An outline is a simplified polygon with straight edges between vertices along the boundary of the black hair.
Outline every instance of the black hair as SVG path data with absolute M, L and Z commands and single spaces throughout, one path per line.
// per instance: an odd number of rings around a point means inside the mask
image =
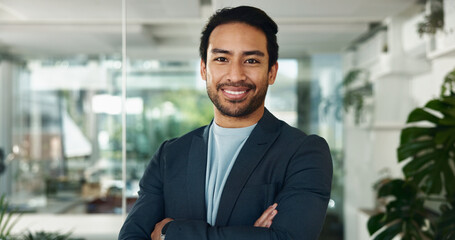
M 240 6 L 233 8 L 225 8 L 218 10 L 215 14 L 211 16 L 208 22 L 202 32 L 199 49 L 200 56 L 204 63 L 207 63 L 207 51 L 209 42 L 209 38 L 213 30 L 218 26 L 224 24 L 237 22 L 246 24 L 255 27 L 264 32 L 267 40 L 267 49 L 269 57 L 269 69 L 275 64 L 278 58 L 278 48 L 279 48 L 276 35 L 278 31 L 278 26 L 265 12 L 257 8 L 249 6 Z

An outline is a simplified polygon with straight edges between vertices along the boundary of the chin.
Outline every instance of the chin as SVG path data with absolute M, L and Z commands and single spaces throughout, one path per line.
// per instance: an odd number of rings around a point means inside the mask
M 242 118 L 246 118 L 258 110 L 258 108 L 254 108 L 250 106 L 237 107 L 231 108 L 233 107 L 222 106 L 221 107 L 217 107 L 218 110 L 222 115 L 230 117 Z

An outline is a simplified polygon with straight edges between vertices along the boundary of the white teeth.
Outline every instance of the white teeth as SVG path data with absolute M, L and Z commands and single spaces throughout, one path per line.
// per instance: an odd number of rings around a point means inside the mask
M 247 91 L 235 91 L 225 90 L 226 93 L 235 95 L 239 95 L 244 93 Z

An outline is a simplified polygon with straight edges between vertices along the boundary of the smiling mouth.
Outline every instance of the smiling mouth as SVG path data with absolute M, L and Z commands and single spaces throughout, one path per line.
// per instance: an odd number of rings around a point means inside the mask
M 233 102 L 240 102 L 244 100 L 248 97 L 250 91 L 255 89 L 255 87 L 253 84 L 245 83 L 226 83 L 222 84 L 218 84 L 217 89 L 221 91 L 226 99 L 227 100 Z
M 225 90 L 223 91 L 229 94 L 235 95 L 239 95 L 243 94 L 247 92 L 246 90 L 242 91 L 235 91 L 229 90 Z
M 248 95 L 248 93 L 251 89 L 229 89 L 221 89 L 225 98 L 229 101 L 234 102 L 240 102 L 246 99 Z

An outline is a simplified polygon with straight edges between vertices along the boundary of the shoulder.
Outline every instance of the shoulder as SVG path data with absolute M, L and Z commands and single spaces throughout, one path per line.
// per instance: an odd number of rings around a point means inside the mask
M 291 126 L 285 122 L 277 118 L 272 114 L 266 110 L 263 117 L 258 124 L 262 130 L 271 136 L 276 133 L 278 136 L 275 146 L 285 147 L 290 151 L 296 150 L 301 148 L 305 146 L 309 146 L 320 147 L 324 150 L 328 150 L 328 145 L 324 138 L 313 134 L 309 135 L 297 128 Z
M 325 184 L 324 189 L 330 194 L 330 188 L 333 171 L 333 168 L 331 154 L 329 146 L 327 142 L 324 138 L 314 134 L 308 135 L 299 129 L 292 127 L 285 123 L 283 123 L 280 137 L 285 139 L 280 146 L 285 146 L 281 149 L 287 148 L 287 150 L 291 156 L 289 159 L 288 171 L 292 174 L 303 169 L 307 170 L 311 169 L 315 170 L 316 175 L 315 175 L 314 179 L 318 179 Z
M 204 134 L 208 129 L 208 125 L 197 128 L 179 137 L 168 140 L 167 141 L 163 143 L 163 150 L 167 150 L 180 149 L 185 146 L 190 146 L 192 142 L 195 137 L 200 138 L 204 138 Z
M 285 123 L 285 127 L 283 127 L 283 130 L 284 136 L 289 136 L 293 138 L 293 141 L 296 141 L 298 144 L 300 149 L 319 149 L 325 153 L 330 153 L 329 147 L 328 144 L 324 138 L 320 136 L 315 134 L 311 134 L 309 135 L 300 130 L 296 128 L 292 127 Z
M 303 139 L 307 137 L 309 136 L 306 133 L 299 129 L 291 126 L 285 122 L 281 120 L 279 120 L 280 124 L 281 136 L 288 138 L 299 139 Z

